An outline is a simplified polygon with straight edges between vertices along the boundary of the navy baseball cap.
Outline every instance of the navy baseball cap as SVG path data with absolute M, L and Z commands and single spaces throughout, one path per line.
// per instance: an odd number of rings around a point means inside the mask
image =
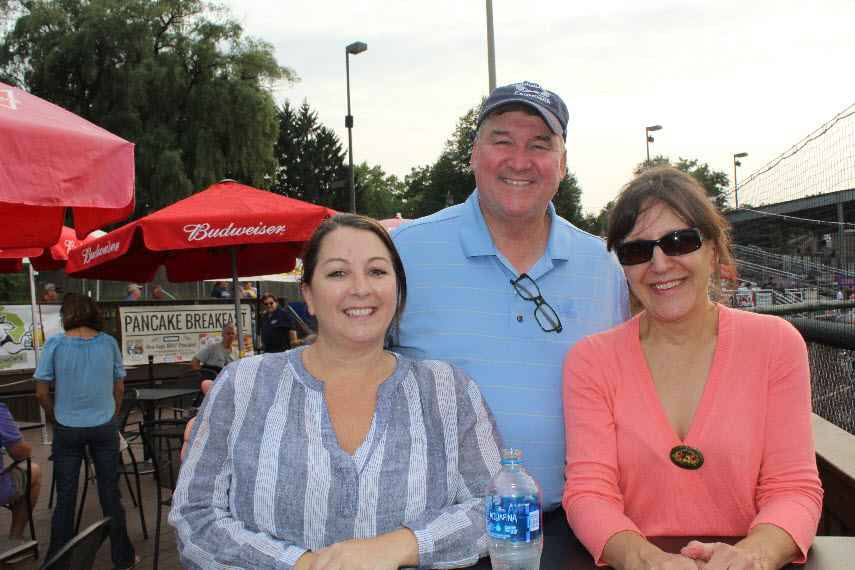
M 480 127 L 485 118 L 493 111 L 502 106 L 511 103 L 522 103 L 527 104 L 536 110 L 549 127 L 552 132 L 562 136 L 566 142 L 567 125 L 569 120 L 569 112 L 563 100 L 555 93 L 544 89 L 538 84 L 526 81 L 496 88 L 484 102 L 477 120 L 476 129 Z

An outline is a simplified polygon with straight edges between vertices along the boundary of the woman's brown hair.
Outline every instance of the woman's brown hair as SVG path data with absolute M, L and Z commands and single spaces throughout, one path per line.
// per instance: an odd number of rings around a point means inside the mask
M 61 306 L 60 313 L 64 330 L 68 331 L 80 327 L 87 327 L 101 333 L 104 328 L 104 320 L 98 305 L 93 299 L 85 295 L 80 294 L 68 293 L 64 298 Z

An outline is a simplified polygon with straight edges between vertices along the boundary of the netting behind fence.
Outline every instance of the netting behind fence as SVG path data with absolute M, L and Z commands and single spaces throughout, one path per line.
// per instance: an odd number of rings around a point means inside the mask
M 855 188 L 855 104 L 853 104 L 757 171 L 744 179 L 738 179 L 738 198 L 741 205 L 759 206 Z
M 855 351 L 836 349 L 812 341 L 808 345 L 811 373 L 813 412 L 855 436 L 855 381 Z
M 790 306 L 811 301 L 826 305 L 825 301 L 855 297 L 855 107 L 854 103 L 752 174 L 739 178 L 738 187 L 729 189 L 729 204 L 734 205 L 737 192 L 740 209 L 725 212 L 733 227 L 734 255 L 742 280 L 733 297 L 733 305 L 739 307 L 765 307 L 764 311 L 801 316 L 800 332 L 808 338 L 814 412 L 855 436 L 855 354 L 852 330 L 855 325 L 855 309 L 848 305 L 814 307 L 790 310 Z

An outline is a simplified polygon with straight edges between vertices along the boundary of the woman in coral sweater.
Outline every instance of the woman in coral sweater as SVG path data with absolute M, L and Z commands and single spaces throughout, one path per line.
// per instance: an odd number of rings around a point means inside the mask
M 809 370 L 806 347 L 798 332 L 783 319 L 733 310 L 711 301 L 722 266 L 736 274 L 728 248 L 727 223 L 709 202 L 704 190 L 690 175 L 663 166 L 642 172 L 624 188 L 610 214 L 607 243 L 616 253 L 641 312 L 625 324 L 576 343 L 564 362 L 563 393 L 567 441 L 567 463 L 563 503 L 572 529 L 598 562 L 619 569 L 778 569 L 791 562 L 803 562 L 816 532 L 823 496 L 817 473 L 811 419 Z M 687 543 L 680 554 L 667 554 L 646 540 L 647 536 L 687 536 Z M 690 540 L 702 536 L 743 536 L 734 546 Z

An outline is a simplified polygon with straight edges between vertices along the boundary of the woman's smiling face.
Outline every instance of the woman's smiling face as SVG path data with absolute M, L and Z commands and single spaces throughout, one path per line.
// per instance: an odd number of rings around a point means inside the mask
M 358 345 L 376 344 L 382 347 L 388 327 L 396 311 L 397 299 L 397 284 L 391 256 L 383 242 L 371 231 L 342 227 L 332 231 L 325 236 L 319 251 L 318 262 L 310 285 L 303 285 L 302 289 L 309 311 L 317 320 L 319 340 L 322 336 L 325 341 Z
M 716 253 L 713 243 L 702 236 L 703 241 L 700 250 L 677 256 L 666 256 L 658 245 L 654 248 L 652 259 L 641 264 L 624 266 L 624 271 L 630 287 L 647 312 L 649 318 L 662 322 L 680 322 L 699 313 L 710 304 L 709 293 L 710 277 L 714 272 Z M 656 240 L 670 232 L 692 227 L 672 210 L 658 201 L 640 214 L 631 232 L 623 239 L 622 243 L 638 240 Z

